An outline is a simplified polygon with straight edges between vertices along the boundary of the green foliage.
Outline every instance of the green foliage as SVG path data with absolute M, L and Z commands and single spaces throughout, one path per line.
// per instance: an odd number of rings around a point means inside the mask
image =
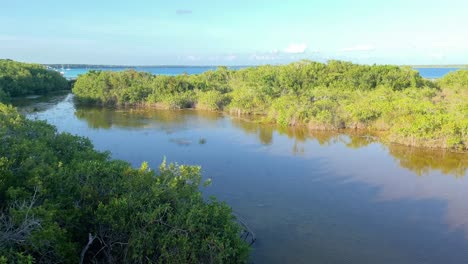
M 463 89 L 467 89 L 468 85 L 468 70 L 457 70 L 459 71 L 451 72 L 449 73 L 439 80 L 438 82 L 441 87 L 456 89 L 455 88 Z
M 178 94 L 171 94 L 163 96 L 160 101 L 164 107 L 168 109 L 178 109 L 191 108 L 194 104 L 194 96 L 193 92 L 188 91 L 190 92 L 182 92 Z
M 10 99 L 9 95 L 5 92 L 1 86 L 0 87 L 0 103 L 4 102 L 2 103 L 9 102 L 10 100 Z
M 199 109 L 212 110 L 222 110 L 225 106 L 229 104 L 230 100 L 230 98 L 226 95 L 216 90 L 209 90 L 211 91 L 203 92 L 199 92 L 197 98 L 197 103 L 196 107 Z
M 181 108 L 194 107 L 211 110 L 223 110 L 238 114 L 256 114 L 265 116 L 264 120 L 278 123 L 284 126 L 293 125 L 306 125 L 312 129 L 334 129 L 349 128 L 368 129 L 388 131 L 386 138 L 392 142 L 408 145 L 447 148 L 459 150 L 467 150 L 466 121 L 468 117 L 468 71 L 464 70 L 452 73 L 436 82 L 422 79 L 418 72 L 410 68 L 387 65 L 360 65 L 339 61 L 330 61 L 326 64 L 308 61 L 301 61 L 281 66 L 260 66 L 231 71 L 224 67 L 197 75 L 157 76 L 131 71 L 117 73 L 113 72 L 93 72 L 80 76 L 73 91 L 80 100 L 108 104 L 135 104 L 154 105 L 166 108 Z
M 300 98 L 293 96 L 283 96 L 274 100 L 270 109 L 269 116 L 270 120 L 276 120 L 277 123 L 283 126 L 295 125 L 297 123 L 303 122 L 307 122 L 311 116 L 312 103 L 306 97 Z
M 157 172 L 149 169 L 145 162 L 139 169 L 133 169 L 127 162 L 109 159 L 109 153 L 96 152 L 88 139 L 64 133 L 57 133 L 55 128 L 41 121 L 31 121 L 18 114 L 14 108 L 0 104 L 0 263 L 78 263 L 82 252 L 84 262 L 141 263 L 240 263 L 247 261 L 249 249 L 239 235 L 241 230 L 227 205 L 212 199 L 206 201 L 199 190 L 202 180 L 199 167 L 163 163 Z
M 60 90 L 65 90 L 69 89 L 69 85 L 66 79 L 61 76 L 58 72 L 49 70 L 42 66 L 37 64 L 30 64 L 0 59 L 0 101 L 5 100 L 9 96 L 20 96 L 34 94 L 45 94 L 49 92 Z
M 223 107 L 246 113 L 263 112 L 267 109 L 272 99 L 289 94 L 299 96 L 318 87 L 358 90 L 372 90 L 381 85 L 389 87 L 394 90 L 399 90 L 409 87 L 421 87 L 425 82 L 416 71 L 409 68 L 402 68 L 395 66 L 367 66 L 337 61 L 331 61 L 327 64 L 308 61 L 301 62 L 280 66 L 262 66 L 234 71 L 229 70 L 225 67 L 221 67 L 214 71 L 210 71 L 196 75 L 158 76 L 128 70 L 121 72 L 112 72 L 92 71 L 80 76 L 74 85 L 73 91 L 77 98 L 83 102 L 88 103 L 121 105 L 130 104 L 157 104 L 166 101 L 166 107 L 172 108 L 175 99 L 170 97 L 185 97 L 183 102 L 191 102 L 184 104 L 176 102 L 177 107 L 192 107 L 196 105 L 205 108 L 218 110 Z
M 240 114 L 260 114 L 264 113 L 266 109 L 267 103 L 270 99 L 263 93 L 254 87 L 243 84 L 243 85 L 234 89 L 229 95 L 231 97 L 230 102 L 228 106 L 229 111 Z

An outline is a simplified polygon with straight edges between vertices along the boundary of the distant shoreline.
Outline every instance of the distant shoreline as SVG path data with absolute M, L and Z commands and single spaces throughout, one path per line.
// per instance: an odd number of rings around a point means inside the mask
M 461 68 L 463 69 L 468 68 L 468 64 L 466 65 L 461 64 L 457 65 L 456 64 L 452 65 L 401 65 L 404 66 L 408 66 L 414 68 Z
M 223 67 L 232 68 L 243 67 L 241 68 L 248 67 L 257 67 L 253 65 L 236 65 L 232 66 L 216 65 L 105 65 L 83 64 L 42 64 L 42 65 L 54 68 L 62 68 L 62 66 L 66 68 L 102 68 L 210 68 Z
M 64 67 L 69 68 L 201 68 L 220 67 L 237 68 L 256 67 L 262 65 L 232 65 L 228 66 L 222 65 L 111 65 L 89 64 L 42 64 L 42 65 L 55 68 L 60 68 Z M 468 68 L 468 64 L 454 64 L 452 65 L 398 65 L 403 67 L 403 66 L 415 68 L 464 68 L 462 69 Z

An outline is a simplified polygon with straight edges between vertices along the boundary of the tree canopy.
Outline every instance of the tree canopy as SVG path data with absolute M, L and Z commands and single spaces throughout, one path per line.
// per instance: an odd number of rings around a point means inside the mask
M 44 66 L 37 64 L 22 63 L 9 60 L 0 59 L 0 100 L 5 100 L 9 97 L 20 96 L 35 94 L 45 94 L 53 91 L 69 89 L 69 85 L 66 79 L 61 76 L 58 72 L 46 69 Z

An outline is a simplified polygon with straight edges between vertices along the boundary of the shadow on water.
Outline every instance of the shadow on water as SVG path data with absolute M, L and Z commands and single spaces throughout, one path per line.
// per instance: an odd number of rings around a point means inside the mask
M 43 112 L 55 107 L 59 103 L 64 101 L 69 95 L 69 91 L 58 91 L 52 93 L 48 95 L 33 95 L 25 97 L 20 97 L 12 98 L 12 104 L 19 108 L 21 113 L 26 114 L 30 114 L 36 112 Z

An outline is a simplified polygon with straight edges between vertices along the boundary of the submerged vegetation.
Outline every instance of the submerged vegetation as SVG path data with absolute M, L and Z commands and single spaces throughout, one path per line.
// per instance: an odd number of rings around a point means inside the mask
M 65 133 L 58 133 L 54 127 L 42 121 L 32 121 L 19 114 L 15 109 L 0 102 L 0 263 L 209 263 L 242 263 L 248 260 L 249 247 L 241 238 L 241 226 L 233 215 L 230 207 L 212 198 L 205 200 L 199 188 L 203 183 L 199 167 L 163 163 L 157 171 L 151 170 L 145 162 L 138 169 L 132 168 L 128 162 L 110 159 L 110 153 L 95 151 L 89 139 Z M 12 74 L 10 78 L 3 75 L 1 83 L 9 95 L 21 95 L 47 91 L 62 87 L 59 81 L 46 77 L 45 90 L 37 90 L 34 85 L 29 85 Z M 24 73 L 35 67 L 7 62 L 1 62 L 20 67 L 19 72 Z
M 47 70 L 43 65 L 16 62 L 11 60 L 6 60 L 0 59 L 0 101 L 7 101 L 9 97 L 12 97 L 28 95 L 36 95 L 45 94 L 54 91 L 69 89 L 69 85 L 66 79 L 64 78 L 57 71 Z
M 197 75 L 159 76 L 130 70 L 122 72 L 92 71 L 79 77 L 72 91 L 80 102 L 90 104 L 124 106 L 147 106 L 171 109 L 196 108 L 228 112 L 239 115 L 258 115 L 257 119 L 266 122 L 277 123 L 282 126 L 302 125 L 314 130 L 332 130 L 348 128 L 381 131 L 384 140 L 411 146 L 442 148 L 458 151 L 468 151 L 468 70 L 461 70 L 450 74 L 436 82 L 423 79 L 416 71 L 410 68 L 384 65 L 367 66 L 338 61 L 331 61 L 326 64 L 308 61 L 303 61 L 281 66 L 263 66 L 234 70 L 223 67 Z

